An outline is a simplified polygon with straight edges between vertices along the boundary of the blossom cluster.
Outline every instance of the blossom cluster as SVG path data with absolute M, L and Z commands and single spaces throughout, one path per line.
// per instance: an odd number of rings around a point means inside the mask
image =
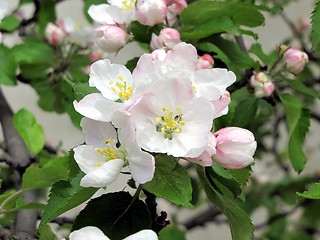
M 141 184 L 152 180 L 155 169 L 155 160 L 154 155 L 159 153 L 185 159 L 203 166 L 212 166 L 212 158 L 224 167 L 231 169 L 242 168 L 252 163 L 256 145 L 253 134 L 249 130 L 233 127 L 226 128 L 212 133 L 214 119 L 227 113 L 231 95 L 225 89 L 237 80 L 234 73 L 222 68 L 198 68 L 198 56 L 195 47 L 182 41 L 169 50 L 157 51 L 142 55 L 132 73 L 123 65 L 113 64 L 107 59 L 96 61 L 91 66 L 89 84 L 100 92 L 87 95 L 80 102 L 74 101 L 74 108 L 85 117 L 81 122 L 86 144 L 76 147 L 74 156 L 80 168 L 86 175 L 81 181 L 81 186 L 103 187 L 113 182 L 118 176 L 124 167 L 129 167 L 133 179 Z
M 171 26 L 176 20 L 177 15 L 182 12 L 187 5 L 186 0 L 120 0 L 122 1 L 109 0 L 107 4 L 92 5 L 89 9 L 88 13 L 96 23 L 100 24 L 95 31 L 95 44 L 102 50 L 108 52 L 116 52 L 121 48 L 126 45 L 130 37 L 130 32 L 131 22 L 136 21 L 144 25 L 151 26 L 162 23 L 166 21 Z M 177 30 L 174 34 L 176 35 Z

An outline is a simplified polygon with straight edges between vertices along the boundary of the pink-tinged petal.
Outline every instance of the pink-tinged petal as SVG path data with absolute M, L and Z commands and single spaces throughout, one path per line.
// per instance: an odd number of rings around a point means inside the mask
M 104 234 L 99 228 L 91 226 L 88 226 L 72 232 L 69 237 L 70 240 L 111 240 L 106 236 Z
M 204 167 L 211 166 L 212 164 L 212 159 L 209 153 L 205 150 L 200 156 L 193 158 L 187 158 L 188 161 L 192 162 Z
M 135 134 L 135 128 L 130 116 L 128 112 L 122 112 L 118 111 L 114 113 L 112 117 L 112 122 L 117 129 L 118 129 L 118 133 L 119 141 L 120 143 L 126 145 L 127 142 L 135 142 L 136 139 Z
M 194 46 L 190 44 L 186 44 L 185 42 L 181 42 L 174 46 L 172 50 L 168 51 L 166 58 L 164 62 L 165 64 L 170 66 L 174 66 L 175 69 L 180 70 L 188 71 L 192 72 L 196 70 L 197 66 L 198 57 L 197 52 Z
M 105 60 L 100 60 L 96 62 L 91 65 L 89 83 L 89 85 L 97 88 L 102 94 L 107 99 L 115 101 L 119 99 L 119 96 L 112 88 L 111 82 L 118 82 L 120 76 L 124 79 L 122 80 L 128 84 L 126 85 L 132 85 L 132 76 L 129 70 L 125 66 L 116 64 L 111 64 L 110 60 L 104 59 Z
M 78 165 L 79 165 L 80 170 L 87 174 L 88 173 L 95 170 L 97 167 L 97 165 L 99 165 L 105 162 L 105 157 L 99 154 L 95 149 L 95 147 L 86 145 L 82 145 L 73 149 L 74 153 L 74 158 Z
M 138 232 L 129 236 L 122 240 L 158 240 L 158 236 L 157 235 L 154 231 L 150 230 L 142 230 Z
M 154 174 L 155 168 L 155 161 L 154 157 L 150 154 L 141 150 L 134 142 L 127 142 L 126 146 L 127 154 L 128 152 L 128 157 L 127 157 L 133 179 L 140 184 L 143 184 L 152 180 Z
M 143 81 L 144 78 L 151 73 L 154 72 L 154 61 L 151 55 L 145 53 L 140 57 L 134 70 L 132 74 L 134 80 L 134 84 L 137 85 L 137 83 Z
M 234 73 L 225 69 L 215 68 L 211 68 L 213 69 L 205 69 L 199 70 L 194 73 L 194 82 L 197 92 L 198 95 L 206 98 L 210 101 L 218 100 L 221 96 L 226 90 L 226 88 L 232 84 L 236 79 L 236 77 Z
M 96 169 L 88 173 L 81 179 L 80 186 L 85 187 L 97 187 L 95 188 L 104 187 L 108 185 L 109 185 L 117 179 L 124 164 L 124 161 L 121 159 L 113 159 L 96 168 Z
M 114 20 L 113 19 L 108 13 L 109 10 L 111 6 L 108 4 L 100 4 L 98 5 L 91 5 L 89 9 L 88 8 L 88 13 L 92 19 L 96 22 L 100 24 L 115 24 Z
M 215 116 L 213 117 L 217 118 L 228 113 L 228 106 L 231 101 L 230 95 L 231 94 L 227 91 L 226 90 L 219 100 L 216 100 L 212 101 L 212 103 L 214 107 Z
M 106 144 L 105 141 L 112 138 L 117 142 L 117 134 L 115 129 L 111 123 L 92 120 L 88 118 L 83 118 L 80 124 L 82 128 L 82 131 L 84 135 L 86 144 L 89 145 L 100 148 L 104 148 Z
M 223 167 L 227 169 L 240 169 L 245 167 L 251 164 L 254 160 L 254 158 L 250 156 L 246 155 L 228 154 L 224 155 L 223 159 L 222 156 L 221 158 L 218 154 L 213 156 L 213 159 L 219 164 Z
M 100 93 L 94 93 L 86 96 L 81 100 L 79 102 L 75 101 L 73 102 L 75 110 L 85 117 L 99 121 L 109 122 L 111 121 L 111 117 L 114 112 L 117 111 L 121 110 L 123 108 L 123 104 L 105 99 Z

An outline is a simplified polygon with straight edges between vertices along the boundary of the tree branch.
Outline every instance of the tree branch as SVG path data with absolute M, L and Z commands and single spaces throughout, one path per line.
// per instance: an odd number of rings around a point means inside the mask
M 9 165 L 14 167 L 15 182 L 16 190 L 21 188 L 22 175 L 26 167 L 31 163 L 31 159 L 28 151 L 26 146 L 24 142 L 15 128 L 13 122 L 13 113 L 0 88 L 0 121 L 2 128 L 8 153 L 10 154 L 10 157 L 6 159 Z M 37 217 L 37 212 L 34 210 L 20 210 L 17 214 L 14 228 L 15 232 L 19 237 L 19 239 L 32 239 L 35 237 L 35 233 Z M 24 193 L 24 199 L 25 203 L 35 202 L 36 198 L 36 191 L 28 191 Z

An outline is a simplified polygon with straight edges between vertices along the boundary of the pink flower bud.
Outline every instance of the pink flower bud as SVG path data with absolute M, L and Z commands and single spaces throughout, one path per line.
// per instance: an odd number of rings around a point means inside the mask
M 138 0 L 136 5 L 137 9 L 136 14 L 137 19 L 140 23 L 144 25 L 153 26 L 155 25 L 163 22 L 166 16 L 167 12 L 167 8 L 165 0 Z
M 257 98 L 267 97 L 271 95 L 275 89 L 275 88 L 274 84 L 270 81 L 269 77 L 264 73 L 262 72 L 258 72 L 260 73 L 256 73 L 250 77 L 250 84 L 254 89 L 254 93 Z
M 294 74 L 298 74 L 299 73 L 303 70 L 306 63 L 308 63 L 308 55 L 304 52 L 300 50 L 291 48 L 284 53 L 284 61 L 286 65 L 286 69 L 290 72 Z
M 205 54 L 203 55 L 198 58 L 197 69 L 208 69 L 212 68 L 212 67 L 214 63 L 214 61 L 212 57 L 209 54 Z
M 165 28 L 160 31 L 159 36 L 155 35 L 157 34 L 152 34 L 152 38 L 150 43 L 150 47 L 152 51 L 163 48 L 170 49 L 171 49 L 177 44 L 181 42 L 180 38 L 180 34 L 176 29 L 172 28 Z
M 301 33 L 305 30 L 310 28 L 311 25 L 310 20 L 310 19 L 306 17 L 301 17 L 298 21 L 297 23 L 296 21 L 295 27 L 297 32 Z
M 102 53 L 98 51 L 94 51 L 89 55 L 89 59 L 91 62 L 95 62 L 101 59 L 102 57 Z
M 236 127 L 226 127 L 214 133 L 217 141 L 216 146 L 216 154 L 212 156 L 214 160 L 223 167 L 229 169 L 238 169 L 246 167 L 254 161 L 253 156 L 255 152 L 257 145 L 253 134 L 248 130 L 242 128 Z
M 127 44 L 128 35 L 123 29 L 116 25 L 105 25 L 98 27 L 95 31 L 95 42 L 98 47 L 99 48 L 103 51 L 110 52 L 116 52 L 120 49 Z
M 176 1 L 167 1 L 168 9 L 171 13 L 179 14 L 180 13 L 187 7 L 187 3 L 186 0 L 174 0 Z M 170 4 L 168 4 L 168 2 L 172 3 Z
M 45 37 L 48 41 L 50 44 L 55 45 L 55 46 L 59 44 L 65 39 L 66 35 L 66 33 L 60 28 L 54 24 L 52 23 L 48 23 L 45 30 Z

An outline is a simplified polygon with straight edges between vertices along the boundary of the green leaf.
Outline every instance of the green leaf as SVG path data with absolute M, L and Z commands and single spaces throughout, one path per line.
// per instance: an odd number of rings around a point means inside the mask
M 267 65 L 271 64 L 272 60 L 273 61 L 272 57 L 264 53 L 260 44 L 258 43 L 253 44 L 250 48 L 249 52 L 250 52 L 254 54 L 258 57 L 259 57 L 260 60 Z
M 178 205 L 182 205 L 188 207 L 192 207 L 192 204 L 190 202 L 192 198 L 192 190 L 191 181 L 186 170 L 182 166 L 178 164 L 176 159 L 172 157 L 164 155 L 156 155 L 156 164 L 155 173 L 153 178 L 151 182 L 144 184 L 144 188 L 148 191 L 154 194 L 158 197 L 164 198 Z
M 308 87 L 302 83 L 302 82 L 295 79 L 296 80 L 289 79 L 285 79 L 286 82 L 295 90 L 301 93 L 308 95 L 312 97 L 320 98 L 320 94 L 312 88 Z
M 131 31 L 134 37 L 134 40 L 144 43 L 148 43 L 149 44 L 151 40 L 151 36 L 153 32 L 150 28 L 149 26 L 143 25 L 137 21 L 133 21 L 132 23 L 131 21 Z
M 24 64 L 28 63 L 31 64 L 55 63 L 55 55 L 53 49 L 46 43 L 45 42 L 34 39 L 26 39 L 23 43 L 12 48 L 13 53 L 14 53 L 16 60 L 19 64 L 23 63 Z
M 255 6 L 251 4 L 239 3 L 221 2 L 209 0 L 204 1 L 200 1 L 189 4 L 187 8 L 183 11 L 181 15 L 182 19 L 185 24 L 192 24 L 196 25 L 202 23 L 210 21 L 213 18 L 230 17 L 234 23 L 238 25 L 242 25 L 250 27 L 256 27 L 261 25 L 264 23 L 264 19 L 263 15 L 259 12 Z
M 320 199 L 320 182 L 317 182 L 319 183 L 314 184 L 311 188 L 307 190 L 302 193 L 297 193 L 297 195 L 304 198 L 313 199 Z
M 53 232 L 50 226 L 49 225 L 45 225 L 43 226 L 38 228 L 39 238 L 39 240 L 58 240 L 58 238 Z
M 91 87 L 87 84 L 89 83 L 76 83 L 66 78 L 64 80 L 72 87 L 77 99 L 81 99 L 87 95 L 91 94 L 92 93 L 97 93 L 99 92 L 95 87 Z
M 207 22 L 197 25 L 184 25 L 180 32 L 181 36 L 181 38 L 188 39 L 192 40 L 205 38 L 217 33 L 221 33 L 226 32 L 238 35 L 240 34 L 240 30 L 238 26 L 234 24 L 232 20 L 228 17 L 222 17 L 220 18 L 215 18 Z
M 11 51 L 11 50 L 6 47 L 2 45 L 0 45 L 0 84 L 9 85 L 15 85 L 16 83 L 16 74 L 17 64 L 15 60 L 14 56 Z
M 39 27 L 39 31 L 41 35 L 44 35 L 45 29 L 47 25 L 49 22 L 54 23 L 56 22 L 55 3 L 54 1 L 50 0 L 42 0 L 41 2 L 39 14 L 38 19 Z
M 245 127 L 250 123 L 255 116 L 257 111 L 257 101 L 255 97 L 251 96 L 252 97 L 249 97 L 244 100 L 240 101 L 236 108 L 235 107 L 235 111 L 234 115 L 231 126 Z
M 44 131 L 41 125 L 37 123 L 35 118 L 33 114 L 27 110 L 25 109 L 20 109 L 14 116 L 14 125 L 15 127 L 18 131 L 30 151 L 35 154 L 39 153 L 41 151 L 45 144 L 45 136 Z
M 8 32 L 12 32 L 16 30 L 19 26 L 20 25 L 20 21 L 14 16 L 7 16 L 1 20 L 0 25 L 0 30 L 4 30 Z
M 224 62 L 229 68 L 232 64 L 230 60 L 226 54 L 219 48 L 215 45 L 211 43 L 208 42 L 204 42 L 197 45 L 197 48 L 203 51 L 208 52 L 212 52 L 216 54 L 214 57 L 215 58 L 217 58 Z
M 52 187 L 49 196 L 48 204 L 43 213 L 41 221 L 40 226 L 44 225 L 48 223 L 55 218 L 65 212 L 79 205 L 89 199 L 98 189 L 94 188 L 85 188 L 80 186 L 80 180 L 84 175 L 81 171 L 79 174 L 69 181 L 63 180 L 56 182 Z
M 110 239 L 119 240 L 139 231 L 145 229 L 149 229 L 151 225 L 150 215 L 146 205 L 140 200 L 135 200 L 128 192 L 117 192 L 106 194 L 92 200 L 88 203 L 84 210 L 82 210 L 75 220 L 73 230 L 76 230 L 86 226 L 95 226 L 102 230 Z
M 139 57 L 136 57 L 128 61 L 125 65 L 132 73 L 135 68 L 139 59 Z
M 247 214 L 240 208 L 230 199 L 226 198 L 217 191 L 212 187 L 210 177 L 208 178 L 207 174 L 205 169 L 199 166 L 198 165 L 197 171 L 200 181 L 206 194 L 208 198 L 214 205 L 216 207 L 227 217 L 230 226 L 232 238 L 234 240 L 251 240 L 252 238 L 254 229 L 251 221 Z
M 20 6 L 24 4 L 32 2 L 34 0 L 20 0 L 19 5 Z
M 25 191 L 27 189 L 31 189 L 44 188 L 51 187 L 53 183 L 57 181 L 57 180 L 66 179 L 68 178 L 67 159 L 66 157 L 58 157 L 58 158 L 50 160 L 49 162 L 42 167 L 32 166 L 28 167 L 23 175 L 22 182 L 22 187 Z
M 290 94 L 284 93 L 286 94 L 280 94 L 280 98 L 286 112 L 286 116 L 287 126 L 289 130 L 289 142 L 288 146 L 289 156 L 292 166 L 299 174 L 303 169 L 307 160 L 302 148 L 305 136 L 308 130 L 310 123 L 310 115 L 308 110 L 304 108 L 300 100 L 295 96 Z
M 170 240 L 168 239 L 177 240 L 186 240 L 186 235 L 185 231 L 182 230 L 174 226 L 169 226 L 171 227 L 166 227 L 159 232 L 159 240 Z
M 311 33 L 312 50 L 319 54 L 320 54 L 320 1 L 318 0 L 315 5 L 314 9 L 312 13 L 311 22 L 312 24 Z

